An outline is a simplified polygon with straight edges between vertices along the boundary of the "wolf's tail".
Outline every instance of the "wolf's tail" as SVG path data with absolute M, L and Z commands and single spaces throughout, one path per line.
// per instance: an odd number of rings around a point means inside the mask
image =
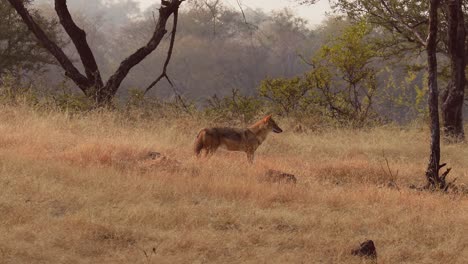
M 203 142 L 204 142 L 205 131 L 204 129 L 199 132 L 195 141 L 194 147 L 194 151 L 196 156 L 199 156 L 204 146 Z

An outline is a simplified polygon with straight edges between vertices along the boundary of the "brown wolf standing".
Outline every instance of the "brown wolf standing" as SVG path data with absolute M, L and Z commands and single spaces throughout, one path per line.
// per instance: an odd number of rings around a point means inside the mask
M 271 114 L 247 128 L 243 129 L 223 127 L 225 128 L 204 128 L 199 132 L 195 142 L 194 150 L 196 155 L 199 156 L 202 150 L 206 150 L 206 155 L 212 154 L 221 146 L 231 151 L 245 151 L 249 162 L 252 163 L 254 159 L 254 153 L 270 132 L 281 133 L 282 130 L 271 117 Z

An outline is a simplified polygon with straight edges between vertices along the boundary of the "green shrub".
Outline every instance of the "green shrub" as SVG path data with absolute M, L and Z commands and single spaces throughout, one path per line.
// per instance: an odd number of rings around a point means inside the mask
M 239 90 L 233 88 L 231 96 L 220 98 L 216 95 L 213 96 L 206 101 L 208 105 L 203 112 L 209 117 L 216 120 L 229 120 L 238 121 L 243 124 L 247 124 L 253 122 L 258 116 L 264 112 L 264 102 L 256 97 L 250 96 L 245 96 L 240 94 Z

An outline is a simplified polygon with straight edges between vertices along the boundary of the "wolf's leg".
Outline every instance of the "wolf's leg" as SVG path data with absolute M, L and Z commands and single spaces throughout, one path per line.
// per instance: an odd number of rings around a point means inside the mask
M 197 157 L 198 159 L 202 153 L 205 148 L 206 150 L 206 129 L 202 129 L 198 134 L 195 141 L 194 146 L 194 152 Z
M 250 164 L 253 164 L 254 158 L 254 152 L 249 152 L 251 151 L 247 152 L 246 151 L 247 157 L 247 158 Z
M 203 153 L 207 153 L 206 152 L 204 148 L 199 149 L 201 150 L 195 150 L 195 155 L 197 159 L 199 159 L 203 157 L 204 157 L 205 154 Z
M 211 158 L 209 157 L 213 156 L 217 149 L 218 148 L 216 148 L 210 147 L 212 148 L 208 148 L 206 149 L 206 153 L 205 157 L 207 158 Z
M 201 157 L 205 159 L 206 157 L 207 159 L 208 153 L 208 149 L 205 148 L 202 150 Z

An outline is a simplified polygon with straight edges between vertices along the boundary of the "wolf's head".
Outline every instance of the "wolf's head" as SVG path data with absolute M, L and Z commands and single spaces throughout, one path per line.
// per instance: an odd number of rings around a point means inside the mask
M 267 116 L 263 119 L 263 122 L 267 125 L 268 129 L 272 129 L 270 130 L 276 133 L 280 133 L 284 131 L 276 124 L 276 122 L 272 119 L 272 115 L 271 114 Z

